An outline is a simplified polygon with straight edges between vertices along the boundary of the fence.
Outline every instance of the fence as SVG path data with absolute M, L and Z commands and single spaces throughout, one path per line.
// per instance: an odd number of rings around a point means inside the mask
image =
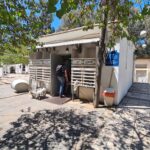
M 29 71 L 30 75 L 30 79 L 35 79 L 33 80 L 39 81 L 50 82 L 51 80 L 51 66 L 50 61 L 51 63 L 50 59 L 39 59 L 35 60 L 30 60 L 29 70 L 31 71 Z
M 72 58 L 72 62 L 71 77 L 71 84 L 74 85 L 77 80 L 79 82 L 79 86 L 86 87 L 95 88 L 96 72 L 95 63 L 96 63 L 95 59 L 91 58 Z

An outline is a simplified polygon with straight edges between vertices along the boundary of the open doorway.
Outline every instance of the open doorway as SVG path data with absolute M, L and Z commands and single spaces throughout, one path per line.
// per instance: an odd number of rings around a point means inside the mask
M 51 57 L 51 95 L 54 96 L 59 96 L 59 92 L 60 82 L 58 80 L 56 73 L 56 67 L 59 65 L 63 65 L 67 71 L 67 74 L 68 80 L 67 82 L 65 77 L 65 83 L 64 92 L 63 92 L 67 97 L 71 96 L 71 55 L 67 54 L 68 55 L 64 55 L 52 54 Z
M 10 73 L 15 73 L 15 68 L 16 67 L 12 66 L 10 68 Z

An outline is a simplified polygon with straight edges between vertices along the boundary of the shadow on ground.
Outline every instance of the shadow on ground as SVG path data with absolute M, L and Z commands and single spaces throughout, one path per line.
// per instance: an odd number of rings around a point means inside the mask
M 97 138 L 98 133 L 98 128 L 95 123 L 95 121 L 91 119 L 92 118 L 88 115 L 81 115 L 76 114 L 73 110 L 68 110 L 58 109 L 53 111 L 45 110 L 37 112 L 35 115 L 26 114 L 21 116 L 17 121 L 12 123 L 13 127 L 9 130 L 7 132 L 0 141 L 0 149 L 27 149 L 31 148 L 36 149 L 44 149 L 44 150 L 57 148 L 58 149 L 76 149 L 76 147 L 80 147 L 82 149 L 92 149 L 89 140 Z
M 105 110 L 102 114 L 100 111 L 92 111 L 85 114 L 80 110 L 73 110 L 59 109 L 51 111 L 49 110 L 44 110 L 40 111 L 35 114 L 26 114 L 21 116 L 17 121 L 12 123 L 12 128 L 7 131 L 0 141 L 0 149 L 23 149 L 21 150 L 35 149 L 52 150 L 50 149 L 65 150 L 82 150 L 107 149 L 105 150 L 114 149 L 119 149 L 124 150 L 131 149 L 140 150 L 149 149 L 150 141 L 150 112 L 146 110 L 135 110 L 126 108 L 122 109 L 119 108 L 114 111 L 110 109 Z
M 111 134 L 116 136 L 115 137 L 114 140 L 110 139 L 108 140 L 111 141 L 115 144 L 115 146 L 120 148 L 118 149 L 129 149 L 140 150 L 149 149 L 150 143 L 150 111 L 140 110 L 125 108 L 126 109 L 121 109 L 116 112 L 116 114 L 114 122 L 109 124 L 108 128 L 112 131 Z

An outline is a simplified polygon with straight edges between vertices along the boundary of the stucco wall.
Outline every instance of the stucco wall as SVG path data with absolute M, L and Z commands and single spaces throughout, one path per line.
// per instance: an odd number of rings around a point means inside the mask
M 119 70 L 118 87 L 118 96 L 116 100 L 115 104 L 119 104 L 122 99 L 126 94 L 128 90 L 132 84 L 133 80 L 133 56 L 134 46 L 129 40 L 128 42 L 125 38 L 120 41 L 120 51 L 119 68 L 118 72 Z
M 4 68 L 0 67 L 0 77 L 4 76 L 3 75 L 3 69 Z
M 144 64 L 145 65 L 146 64 L 148 69 L 149 67 L 150 69 L 150 59 L 136 59 L 135 61 L 135 65 L 138 64 Z
M 108 88 L 112 88 L 114 89 L 116 94 L 115 95 L 115 99 L 114 103 L 116 103 L 116 101 L 118 98 L 118 90 L 119 74 L 119 66 L 113 67 L 115 66 L 108 66 L 104 65 L 102 71 L 102 78 L 101 89 L 100 93 L 101 97 L 100 101 L 102 102 L 104 101 L 103 98 L 102 94 L 105 89 Z M 117 41 L 115 46 L 114 47 L 117 52 L 121 51 L 120 50 L 120 41 Z

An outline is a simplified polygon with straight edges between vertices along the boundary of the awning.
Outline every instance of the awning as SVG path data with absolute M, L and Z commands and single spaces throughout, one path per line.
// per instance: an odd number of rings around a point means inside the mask
M 44 46 L 36 46 L 36 48 L 43 48 L 56 47 L 61 46 L 72 45 L 79 44 L 92 43 L 99 41 L 99 38 L 95 38 L 91 39 L 87 39 L 77 40 L 62 42 L 58 43 L 46 44 L 42 45 Z

